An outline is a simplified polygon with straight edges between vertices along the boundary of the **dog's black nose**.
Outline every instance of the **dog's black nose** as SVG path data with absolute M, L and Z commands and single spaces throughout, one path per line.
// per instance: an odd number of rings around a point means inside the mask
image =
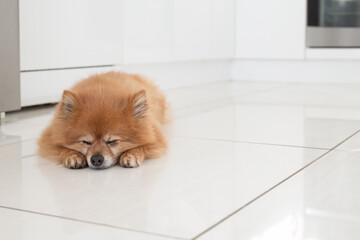
M 104 157 L 102 155 L 98 154 L 94 155 L 91 157 L 91 162 L 94 166 L 98 166 L 102 165 L 102 164 L 104 161 Z

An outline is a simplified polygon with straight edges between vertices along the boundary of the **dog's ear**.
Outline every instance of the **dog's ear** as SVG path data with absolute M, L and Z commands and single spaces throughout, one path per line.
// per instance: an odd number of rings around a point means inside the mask
M 138 119 L 143 118 L 147 115 L 146 114 L 148 108 L 146 95 L 145 90 L 142 90 L 138 92 L 131 97 L 132 112 L 134 117 Z
M 64 90 L 62 97 L 61 103 L 61 108 L 63 115 L 64 116 L 66 117 L 74 111 L 74 107 L 76 104 L 76 99 L 75 94 L 68 90 Z

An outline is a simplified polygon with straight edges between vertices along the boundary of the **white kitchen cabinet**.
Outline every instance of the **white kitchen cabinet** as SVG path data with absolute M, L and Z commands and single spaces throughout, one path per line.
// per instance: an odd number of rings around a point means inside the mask
M 21 71 L 55 69 L 125 64 L 167 62 L 193 60 L 226 59 L 233 57 L 234 47 L 234 27 L 235 21 L 234 0 L 103 0 L 65 0 L 61 1 L 53 0 L 20 0 L 20 23 Z
M 21 107 L 58 101 L 63 90 L 70 87 L 79 80 L 91 74 L 104 71 L 119 70 L 144 74 L 154 78 L 162 88 L 174 88 L 230 79 L 231 67 L 231 59 L 234 54 L 235 17 L 234 0 L 96 0 L 20 0 Z
M 221 59 L 223 58 L 230 59 L 234 58 L 235 44 L 235 0 L 211 0 L 212 8 L 211 35 L 208 41 L 211 41 L 211 59 Z
M 174 0 L 174 59 L 182 61 L 196 59 L 206 59 L 211 57 L 211 27 L 212 23 L 211 8 L 211 1 L 205 0 Z
M 234 51 L 234 31 L 235 17 L 234 0 L 174 0 L 174 59 L 182 61 L 189 60 L 219 59 L 224 58 L 232 58 Z
M 236 5 L 236 58 L 245 59 L 304 59 L 305 47 L 306 6 L 306 0 L 259 0 L 255 1 L 245 0 L 237 0 Z
M 21 70 L 31 70 L 46 69 L 67 68 L 118 64 L 122 62 L 122 0 L 105 0 L 101 1 L 95 0 L 20 0 L 20 40 L 21 62 Z
M 145 0 L 124 0 L 124 63 L 147 63 L 177 61 L 218 59 L 228 59 L 234 56 L 234 31 L 235 17 L 234 0 L 155 0 L 151 1 Z
M 124 63 L 131 63 L 162 62 L 173 61 L 173 22 L 172 18 L 173 12 L 173 5 L 172 0 L 124 0 L 124 40 Z

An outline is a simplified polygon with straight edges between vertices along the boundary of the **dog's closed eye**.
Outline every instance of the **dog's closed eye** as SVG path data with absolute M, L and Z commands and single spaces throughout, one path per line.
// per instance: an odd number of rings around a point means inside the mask
M 84 140 L 80 142 L 82 143 L 90 146 L 91 144 L 92 146 L 92 142 L 87 141 Z
M 112 140 L 110 141 L 106 141 L 107 146 L 108 145 L 112 145 L 116 144 L 119 140 Z

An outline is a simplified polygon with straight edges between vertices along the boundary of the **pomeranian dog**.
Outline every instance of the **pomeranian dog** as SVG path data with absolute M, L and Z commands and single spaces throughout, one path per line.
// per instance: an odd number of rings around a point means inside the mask
M 144 159 L 156 158 L 164 154 L 167 148 L 167 142 L 162 129 L 163 125 L 169 121 L 168 107 L 164 95 L 157 86 L 143 76 L 116 72 L 95 75 L 79 82 L 72 88 L 63 92 L 62 99 L 56 107 L 54 117 L 51 123 L 43 132 L 38 142 L 38 154 L 45 158 L 54 160 L 68 168 L 77 169 L 87 167 L 98 169 L 104 169 L 119 163 L 121 167 L 132 168 L 141 165 Z

